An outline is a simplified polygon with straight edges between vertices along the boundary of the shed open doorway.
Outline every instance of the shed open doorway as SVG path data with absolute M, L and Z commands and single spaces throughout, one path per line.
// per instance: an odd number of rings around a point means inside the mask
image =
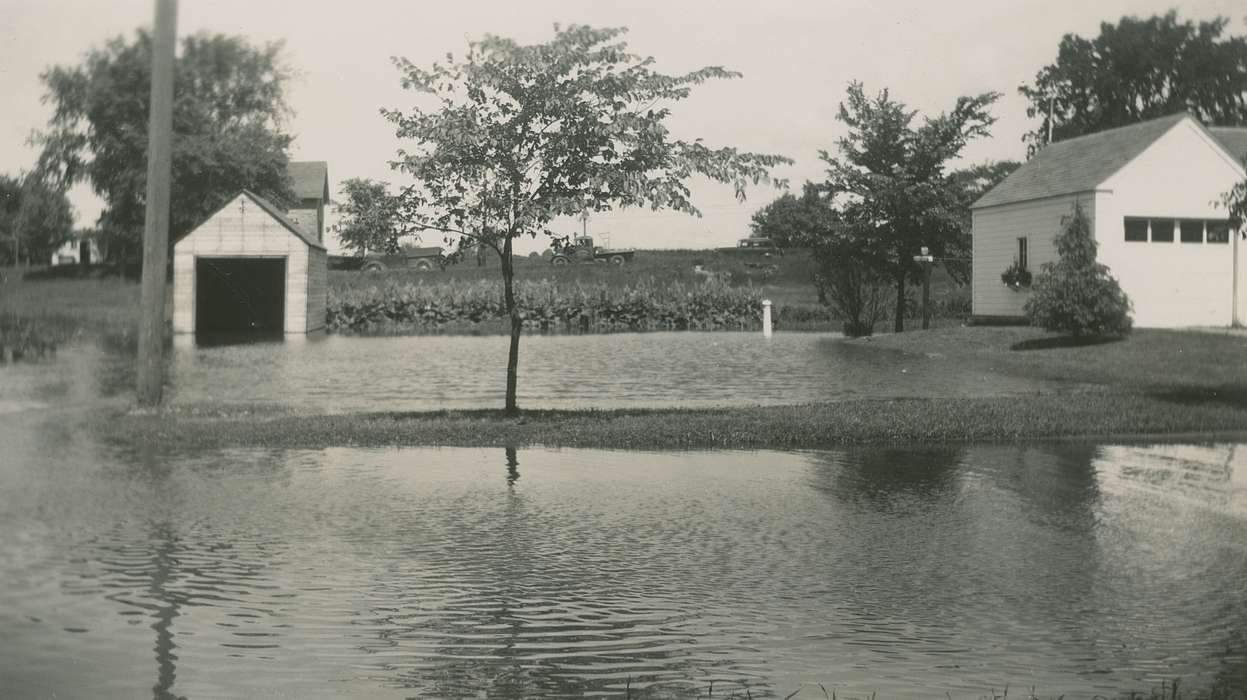
M 239 334 L 274 335 L 284 333 L 286 257 L 263 258 L 197 257 L 195 267 L 195 330 L 197 335 L 232 335 Z

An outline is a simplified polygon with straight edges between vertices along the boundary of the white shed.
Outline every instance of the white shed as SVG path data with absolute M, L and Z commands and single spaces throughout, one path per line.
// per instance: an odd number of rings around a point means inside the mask
M 215 333 L 260 332 L 300 334 L 323 328 L 325 322 L 327 279 L 327 254 L 317 235 L 304 230 L 268 201 L 244 189 L 196 228 L 176 242 L 173 249 L 173 328 L 175 333 Z
M 977 321 L 1020 318 L 1029 290 L 1006 287 L 1000 276 L 1015 260 L 1036 274 L 1042 264 L 1056 259 L 1054 240 L 1077 202 L 1087 216 L 1098 244 L 1098 261 L 1106 265 L 1133 303 L 1136 327 L 1226 326 L 1247 321 L 1247 247 L 1230 227 L 1221 196 L 1244 178 L 1243 158 L 1247 156 L 1247 128 L 1206 128 L 1191 115 L 1179 114 L 1050 144 L 973 205 L 973 313 Z

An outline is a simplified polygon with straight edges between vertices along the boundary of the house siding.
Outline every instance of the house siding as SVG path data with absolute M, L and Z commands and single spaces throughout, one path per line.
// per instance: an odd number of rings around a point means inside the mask
M 1243 266 L 1241 243 L 1185 243 L 1176 231 L 1172 242 L 1128 242 L 1124 240 L 1124 217 L 1219 220 L 1229 217 L 1218 198 L 1242 179 L 1242 170 L 1213 142 L 1204 130 L 1189 120 L 1176 126 L 1104 183 L 1097 223 L 1098 260 L 1107 266 L 1132 302 L 1136 327 L 1228 326 L 1233 320 L 1234 254 L 1238 248 L 1240 288 L 1247 266 Z
M 1001 274 L 1014 262 L 1018 247 L 1017 239 L 1027 237 L 1028 269 L 1037 276 L 1042 264 L 1056 261 L 1055 238 L 1062 229 L 1062 219 L 1073 212 L 1076 203 L 1081 205 L 1094 228 L 1096 205 L 1095 193 L 1085 192 L 977 209 L 972 212 L 973 265 L 972 270 L 972 310 L 975 317 L 1024 317 L 1023 307 L 1030 294 L 1028 289 L 1012 290 L 1001 281 Z
M 174 333 L 193 333 L 195 329 L 195 291 L 196 257 L 231 257 L 286 258 L 286 270 L 283 328 L 285 333 L 306 333 L 309 329 L 309 315 L 315 323 L 317 313 L 309 313 L 309 250 L 320 254 L 319 270 L 325 268 L 324 251 L 313 249 L 244 194 L 240 195 L 175 244 L 173 257 L 174 277 L 174 302 L 173 325 Z M 323 303 L 319 312 L 321 327 L 323 322 Z

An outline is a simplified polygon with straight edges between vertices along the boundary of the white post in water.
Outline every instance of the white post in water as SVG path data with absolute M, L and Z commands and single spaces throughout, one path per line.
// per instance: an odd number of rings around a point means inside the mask
M 762 300 L 763 312 L 763 333 L 764 337 L 768 338 L 772 336 L 772 302 L 769 300 Z

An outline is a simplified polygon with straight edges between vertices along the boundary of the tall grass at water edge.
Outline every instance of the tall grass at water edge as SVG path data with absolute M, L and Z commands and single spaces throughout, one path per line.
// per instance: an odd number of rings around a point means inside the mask
M 716 279 L 691 285 L 677 280 L 664 283 L 652 278 L 619 287 L 581 282 L 562 283 L 548 279 L 516 281 L 516 303 L 526 330 L 574 332 L 601 332 L 637 330 L 747 330 L 760 326 L 762 292 L 752 287 L 738 287 Z M 327 324 L 330 331 L 364 333 L 402 330 L 435 332 L 468 324 L 493 323 L 507 316 L 500 282 L 483 280 L 464 282 L 454 280 L 429 283 L 422 280 L 412 283 L 391 282 L 378 286 L 329 290 Z

